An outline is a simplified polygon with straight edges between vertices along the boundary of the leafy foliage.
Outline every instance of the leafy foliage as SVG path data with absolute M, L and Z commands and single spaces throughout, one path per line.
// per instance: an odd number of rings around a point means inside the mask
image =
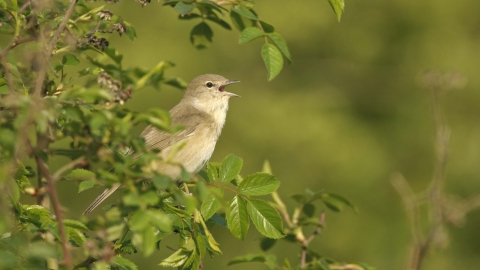
M 212 224 L 224 226 L 238 239 L 246 238 L 251 222 L 262 235 L 276 240 L 292 233 L 291 221 L 281 215 L 283 208 L 258 196 L 273 195 L 274 200 L 281 182 L 270 172 L 253 173 L 244 178 L 240 175 L 243 163 L 240 157 L 229 155 L 220 164 L 208 162 L 205 173 L 193 176 L 184 171 L 181 185 L 156 170 L 158 163 L 170 163 L 145 146 L 144 140 L 132 131 L 139 125 L 151 125 L 162 131 L 176 133 L 180 127 L 172 127 L 169 113 L 156 108 L 144 113 L 129 110 L 122 105 L 141 89 L 150 86 L 158 89 L 165 84 L 184 90 L 186 84 L 182 79 L 165 75 L 175 64 L 163 60 L 151 68 L 125 66 L 122 55 L 109 40 L 114 32 L 134 40 L 137 34 L 133 25 L 95 2 L 54 0 L 52 5 L 35 4 L 34 8 L 29 1 L 0 1 L 0 29 L 11 36 L 11 42 L 0 53 L 3 68 L 0 80 L 0 173 L 3 177 L 2 189 L 9 196 L 2 196 L 0 204 L 10 206 L 1 209 L 0 228 L 0 268 L 35 269 L 41 264 L 56 269 L 61 263 L 68 269 L 95 266 L 95 269 L 137 269 L 136 265 L 121 255 L 140 252 L 147 257 L 155 252 L 165 237 L 178 237 L 178 250 L 159 262 L 159 266 L 198 270 L 204 257 L 221 254 L 221 250 L 212 233 Z M 267 68 L 269 81 L 275 78 L 283 67 L 283 57 L 291 63 L 291 56 L 285 41 L 273 26 L 261 20 L 249 1 L 227 2 L 170 0 L 163 4 L 174 9 L 182 20 L 198 20 L 190 34 L 190 41 L 198 49 L 208 48 L 214 37 L 211 23 L 231 31 L 231 23 L 240 31 L 239 43 L 244 44 L 261 37 L 265 40 L 260 53 Z M 64 219 L 54 182 L 61 180 L 78 183 L 78 193 L 100 185 L 108 187 L 123 185 L 121 200 L 117 204 L 104 207 L 104 217 Z M 313 200 L 320 199 L 331 209 L 340 210 L 344 205 L 354 207 L 340 195 L 322 193 L 303 200 L 303 209 L 307 209 Z M 275 255 L 248 255 L 237 259 L 233 263 L 259 261 L 271 266 L 276 264 Z M 55 172 L 51 172 L 51 160 L 60 156 L 67 158 L 67 162 Z M 38 203 L 30 205 L 20 202 L 20 193 L 35 197 Z M 295 226 L 310 224 L 308 220 L 298 219 Z M 70 256 L 70 251 L 78 251 L 75 261 Z M 137 0 L 143 7 L 151 1 Z M 140 153 L 139 159 L 125 153 Z M 36 169 L 25 165 L 35 161 Z M 8 54 L 22 48 L 24 53 Z M 39 180 L 37 185 L 31 184 L 34 178 Z M 16 47 L 24 43 L 32 46 Z

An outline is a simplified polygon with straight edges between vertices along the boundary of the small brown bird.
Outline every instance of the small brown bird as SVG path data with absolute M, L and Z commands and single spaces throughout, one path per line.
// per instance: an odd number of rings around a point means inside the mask
M 161 149 L 160 155 L 164 158 L 167 157 L 174 143 L 185 142 L 185 146 L 181 150 L 176 153 L 172 161 L 181 164 L 190 173 L 195 174 L 203 167 L 210 158 L 214 150 L 215 146 L 225 122 L 229 98 L 240 96 L 225 91 L 225 86 L 240 81 L 232 80 L 228 80 L 220 75 L 206 74 L 197 77 L 192 80 L 188 86 L 182 99 L 175 107 L 170 110 L 170 114 L 172 121 L 172 125 L 181 125 L 185 128 L 173 135 L 159 130 L 150 125 L 144 129 L 140 136 L 144 138 L 148 149 Z M 85 210 L 83 214 L 87 214 L 93 210 L 116 190 L 120 187 L 120 184 L 115 184 L 111 188 L 107 189 L 95 199 L 93 203 Z M 179 179 L 181 171 L 179 167 L 174 165 L 162 163 L 157 169 L 162 173 L 169 176 L 175 180 Z

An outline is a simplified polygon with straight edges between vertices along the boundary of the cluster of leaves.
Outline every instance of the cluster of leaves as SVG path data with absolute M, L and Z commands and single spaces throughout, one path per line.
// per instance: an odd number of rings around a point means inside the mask
M 178 237 L 178 250 L 160 262 L 161 266 L 198 270 L 205 255 L 216 256 L 221 250 L 211 231 L 216 225 L 226 227 L 237 239 L 245 239 L 251 223 L 267 239 L 293 238 L 300 244 L 299 228 L 313 223 L 301 215 L 312 209 L 312 200 L 319 199 L 332 208 L 350 204 L 337 195 L 323 193 L 305 198 L 297 218 L 290 219 L 276 191 L 281 182 L 267 170 L 244 177 L 239 174 L 243 163 L 242 159 L 233 155 L 227 156 L 221 164 L 209 163 L 205 171 L 194 177 L 182 169 L 181 186 L 155 169 L 159 163 L 171 163 L 171 159 L 161 160 L 155 150 L 146 149 L 143 139 L 132 132 L 137 125 L 152 125 L 158 129 L 173 134 L 182 127 L 172 127 L 168 112 L 156 108 L 142 114 L 121 106 L 138 91 L 148 86 L 159 87 L 166 84 L 183 90 L 187 84 L 177 77 L 169 78 L 164 74 L 174 64 L 162 61 L 152 68 L 122 66 L 123 57 L 108 40 L 113 32 L 134 40 L 136 34 L 132 25 L 102 6 L 95 7 L 84 1 L 55 1 L 51 4 L 0 0 L 0 31 L 11 35 L 11 40 L 1 52 L 2 74 L 0 85 L 0 187 L 8 196 L 0 196 L 0 268 L 11 269 L 71 269 L 76 262 L 76 268 L 115 269 L 136 269 L 135 265 L 121 255 L 140 252 L 147 256 L 152 254 L 166 237 Z M 205 48 L 212 41 L 213 33 L 207 22 L 214 22 L 227 29 L 232 27 L 219 16 L 228 13 L 234 26 L 239 28 L 241 44 L 262 37 L 266 40 L 261 52 L 271 81 L 283 67 L 283 58 L 292 61 L 286 43 L 270 24 L 260 20 L 250 1 L 204 1 L 167 1 L 165 5 L 173 6 L 182 19 L 198 19 L 202 21 L 191 31 L 191 42 L 198 48 Z M 104 207 L 105 215 L 92 219 L 73 217 L 64 219 L 55 189 L 55 181 L 79 182 L 78 191 L 82 192 L 96 186 L 124 185 L 119 204 Z M 69 160 L 55 172 L 51 172 L 52 159 L 61 156 Z M 310 266 L 324 258 L 312 252 L 305 263 Z M 28 196 L 35 197 L 37 204 L 25 204 L 22 199 Z M 269 202 L 257 197 L 272 194 L 275 202 Z M 129 151 L 143 154 L 138 158 L 124 154 Z M 74 253 L 77 261 L 73 262 L 69 253 Z M 150 1 L 138 0 L 143 6 Z
M 212 257 L 222 252 L 210 231 L 213 225 L 220 225 L 228 228 L 236 238 L 244 238 L 247 232 L 250 218 L 258 230 L 267 237 L 278 238 L 283 236 L 282 221 L 277 211 L 265 201 L 251 198 L 253 196 L 265 195 L 273 192 L 281 185 L 274 176 L 266 173 L 258 173 L 242 178 L 239 174 L 243 163 L 242 159 L 233 155 L 227 156 L 223 162 L 217 165 L 209 163 L 206 172 L 192 178 L 185 171 L 182 180 L 185 184 L 184 190 L 169 178 L 151 169 L 148 182 L 136 182 L 134 178 L 145 177 L 143 173 L 153 159 L 161 162 L 155 154 L 147 154 L 132 162 L 130 167 L 116 166 L 116 174 L 111 174 L 110 178 L 121 175 L 128 178 L 120 204 L 106 206 L 106 223 L 100 218 L 89 221 L 87 225 L 91 230 L 106 228 L 106 235 L 101 238 L 90 237 L 88 247 L 90 256 L 97 258 L 105 257 L 102 250 L 106 241 L 113 241 L 113 249 L 116 254 L 134 253 L 140 251 L 146 256 L 151 255 L 166 236 L 178 235 L 179 249 L 170 256 L 160 262 L 161 266 L 185 269 L 197 269 L 207 253 Z M 66 180 L 80 181 L 79 193 L 99 184 L 98 178 L 105 176 L 105 171 L 97 173 L 83 169 L 76 169 L 64 177 Z M 233 192 L 234 197 L 228 201 L 224 195 L 225 190 Z
M 285 225 L 283 230 L 284 236 L 280 239 L 300 246 L 300 254 L 301 260 L 299 265 L 295 266 L 286 258 L 280 263 L 276 255 L 267 252 L 273 248 L 279 239 L 272 237 L 264 237 L 260 242 L 261 253 L 251 253 L 237 257 L 231 260 L 227 265 L 232 265 L 250 262 L 257 262 L 262 263 L 270 269 L 323 269 L 321 270 L 336 269 L 373 270 L 373 268 L 364 263 L 348 263 L 335 261 L 334 259 L 323 256 L 309 246 L 310 242 L 325 229 L 325 211 L 322 206 L 320 209 L 315 203 L 319 201 L 327 208 L 335 212 L 341 212 L 346 206 L 356 212 L 358 211 L 353 204 L 343 197 L 335 193 L 319 192 L 314 192 L 307 188 L 304 193 L 294 194 L 290 196 L 297 204 L 292 213 L 293 214 L 289 214 L 283 201 L 276 192 L 272 193 L 274 201 L 271 205 L 280 212 Z M 269 163 L 265 162 L 263 169 L 264 173 L 271 174 L 271 169 Z M 312 233 L 307 238 L 304 232 L 311 229 L 312 226 L 314 228 Z
M 253 1 L 207 1 L 209 0 L 195 1 L 169 0 L 164 5 L 172 6 L 179 14 L 179 19 L 184 20 L 196 20 L 201 22 L 194 26 L 190 34 L 190 41 L 196 48 L 201 49 L 207 48 L 213 40 L 213 31 L 208 22 L 214 23 L 227 30 L 233 29 L 230 24 L 222 18 L 229 15 L 231 23 L 236 29 L 240 31 L 239 44 L 245 44 L 255 39 L 263 37 L 265 42 L 261 49 L 261 55 L 267 70 L 267 77 L 269 81 L 274 79 L 281 71 L 284 65 L 284 57 L 290 65 L 292 62 L 291 56 L 286 42 L 280 34 L 276 32 L 274 26 L 260 19 L 259 15 L 253 10 Z M 330 5 L 336 14 L 339 21 L 343 12 L 344 6 L 344 0 L 329 0 Z M 230 5 L 230 9 L 223 7 Z

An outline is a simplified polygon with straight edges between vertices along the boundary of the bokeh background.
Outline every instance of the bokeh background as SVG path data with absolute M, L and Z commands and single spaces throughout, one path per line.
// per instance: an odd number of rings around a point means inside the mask
M 282 182 L 279 192 L 291 209 L 294 203 L 287 195 L 302 192 L 307 188 L 339 193 L 351 200 L 359 209 L 358 215 L 349 210 L 341 213 L 327 212 L 327 226 L 322 235 L 314 240 L 311 246 L 326 256 L 345 261 L 362 261 L 381 269 L 404 269 L 410 238 L 407 221 L 401 199 L 388 180 L 393 172 L 401 172 L 415 191 L 425 190 L 432 177 L 435 154 L 433 143 L 434 132 L 428 91 L 417 84 L 419 74 L 428 69 L 461 73 L 468 81 L 464 88 L 449 92 L 444 101 L 445 114 L 452 133 L 449 164 L 447 170 L 447 191 L 463 198 L 480 193 L 480 0 L 441 1 L 435 0 L 347 1 L 342 23 L 338 23 L 326 0 L 285 1 L 257 1 L 254 8 L 262 19 L 274 25 L 288 42 L 294 63 L 286 66 L 277 79 L 269 83 L 260 55 L 261 39 L 245 45 L 238 45 L 238 30 L 228 31 L 213 24 L 214 42 L 209 49 L 198 51 L 189 43 L 189 33 L 196 21 L 179 21 L 174 10 L 155 1 L 143 8 L 133 1 L 125 1 L 107 8 L 135 26 L 138 38 L 133 42 L 125 38 L 111 38 L 110 44 L 124 54 L 124 66 L 154 67 L 160 60 L 170 60 L 177 65 L 166 74 L 181 77 L 188 81 L 200 74 L 213 73 L 240 80 L 241 84 L 230 86 L 229 90 L 243 97 L 231 100 L 227 121 L 212 159 L 219 162 L 230 152 L 244 158 L 244 175 L 259 171 L 264 160 L 269 160 L 275 174 Z M 480 211 L 470 213 L 463 227 L 448 227 L 449 243 L 447 249 L 431 251 L 422 269 L 477 269 L 480 264 Z M 214 233 L 224 253 L 213 260 L 205 259 L 205 269 L 227 269 L 226 263 L 235 256 L 259 251 L 259 234 L 252 229 L 244 241 L 235 240 L 226 229 L 220 228 Z M 182 98 L 182 91 L 165 86 L 159 91 L 149 87 L 136 93 L 125 105 L 141 112 L 156 107 L 168 110 Z M 94 197 L 100 193 L 100 188 L 77 194 L 71 183 L 60 183 L 61 201 L 70 211 L 67 215 L 78 216 Z M 162 246 L 162 250 L 151 257 L 131 256 L 141 269 L 156 269 L 159 261 L 172 252 Z M 294 264 L 298 262 L 298 247 L 282 242 L 273 248 L 281 260 L 286 257 Z M 228 267 L 228 269 L 267 269 L 262 264 L 253 263 Z

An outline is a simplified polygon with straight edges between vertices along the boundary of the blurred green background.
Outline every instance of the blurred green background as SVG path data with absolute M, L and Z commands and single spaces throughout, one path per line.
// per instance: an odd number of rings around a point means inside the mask
M 279 192 L 289 206 L 294 206 L 289 194 L 302 192 L 307 188 L 339 193 L 350 199 L 360 210 L 358 214 L 348 210 L 339 214 L 327 211 L 327 228 L 312 244 L 321 254 L 342 261 L 362 261 L 381 269 L 404 269 L 410 238 L 407 221 L 401 199 L 389 182 L 392 173 L 401 172 L 417 192 L 426 188 L 432 176 L 434 157 L 434 133 L 428 91 L 418 85 L 418 74 L 427 69 L 461 72 L 469 81 L 464 88 L 450 92 L 444 102 L 445 114 L 452 131 L 450 158 L 447 170 L 447 191 L 464 198 L 480 192 L 480 79 L 479 73 L 480 49 L 480 1 L 396 0 L 347 1 L 342 23 L 338 23 L 326 0 L 285 1 L 257 1 L 255 9 L 262 19 L 274 25 L 288 42 L 294 63 L 286 67 L 274 81 L 268 82 L 265 68 L 260 57 L 261 40 L 238 46 L 238 30 L 227 31 L 213 24 L 214 42 L 209 49 L 198 51 L 189 43 L 189 33 L 196 21 L 179 21 L 173 9 L 154 2 L 143 8 L 133 1 L 123 1 L 119 4 L 108 6 L 109 10 L 135 25 L 138 38 L 132 42 L 124 37 L 110 39 L 110 44 L 124 54 L 124 65 L 152 68 L 161 60 L 170 60 L 178 65 L 166 74 L 181 77 L 188 81 L 200 74 L 213 73 L 240 80 L 241 84 L 230 86 L 229 90 L 243 97 L 231 100 L 226 124 L 212 159 L 219 162 L 230 152 L 244 158 L 244 175 L 259 171 L 264 160 L 269 159 L 275 174 L 282 182 Z M 449 227 L 449 247 L 444 250 L 433 250 L 427 258 L 424 269 L 477 269 L 480 264 L 480 211 L 470 213 L 462 228 Z M 218 228 L 214 234 L 225 254 L 212 260 L 205 259 L 205 269 L 227 269 L 226 262 L 236 256 L 259 251 L 259 234 L 252 229 L 244 241 L 235 240 L 226 229 Z M 153 107 L 169 109 L 181 99 L 183 92 L 164 86 L 160 92 L 150 87 L 137 93 L 125 105 L 141 112 Z M 60 183 L 61 201 L 69 210 L 67 216 L 78 216 L 101 191 L 99 187 L 77 195 L 72 183 Z M 162 250 L 151 257 L 131 256 L 141 269 L 155 269 L 160 259 L 171 253 L 162 242 Z M 299 247 L 283 242 L 272 248 L 282 261 L 285 256 L 294 264 L 298 263 Z M 263 265 L 254 263 L 233 266 L 228 269 L 267 269 Z M 176 247 L 174 240 L 167 245 Z

